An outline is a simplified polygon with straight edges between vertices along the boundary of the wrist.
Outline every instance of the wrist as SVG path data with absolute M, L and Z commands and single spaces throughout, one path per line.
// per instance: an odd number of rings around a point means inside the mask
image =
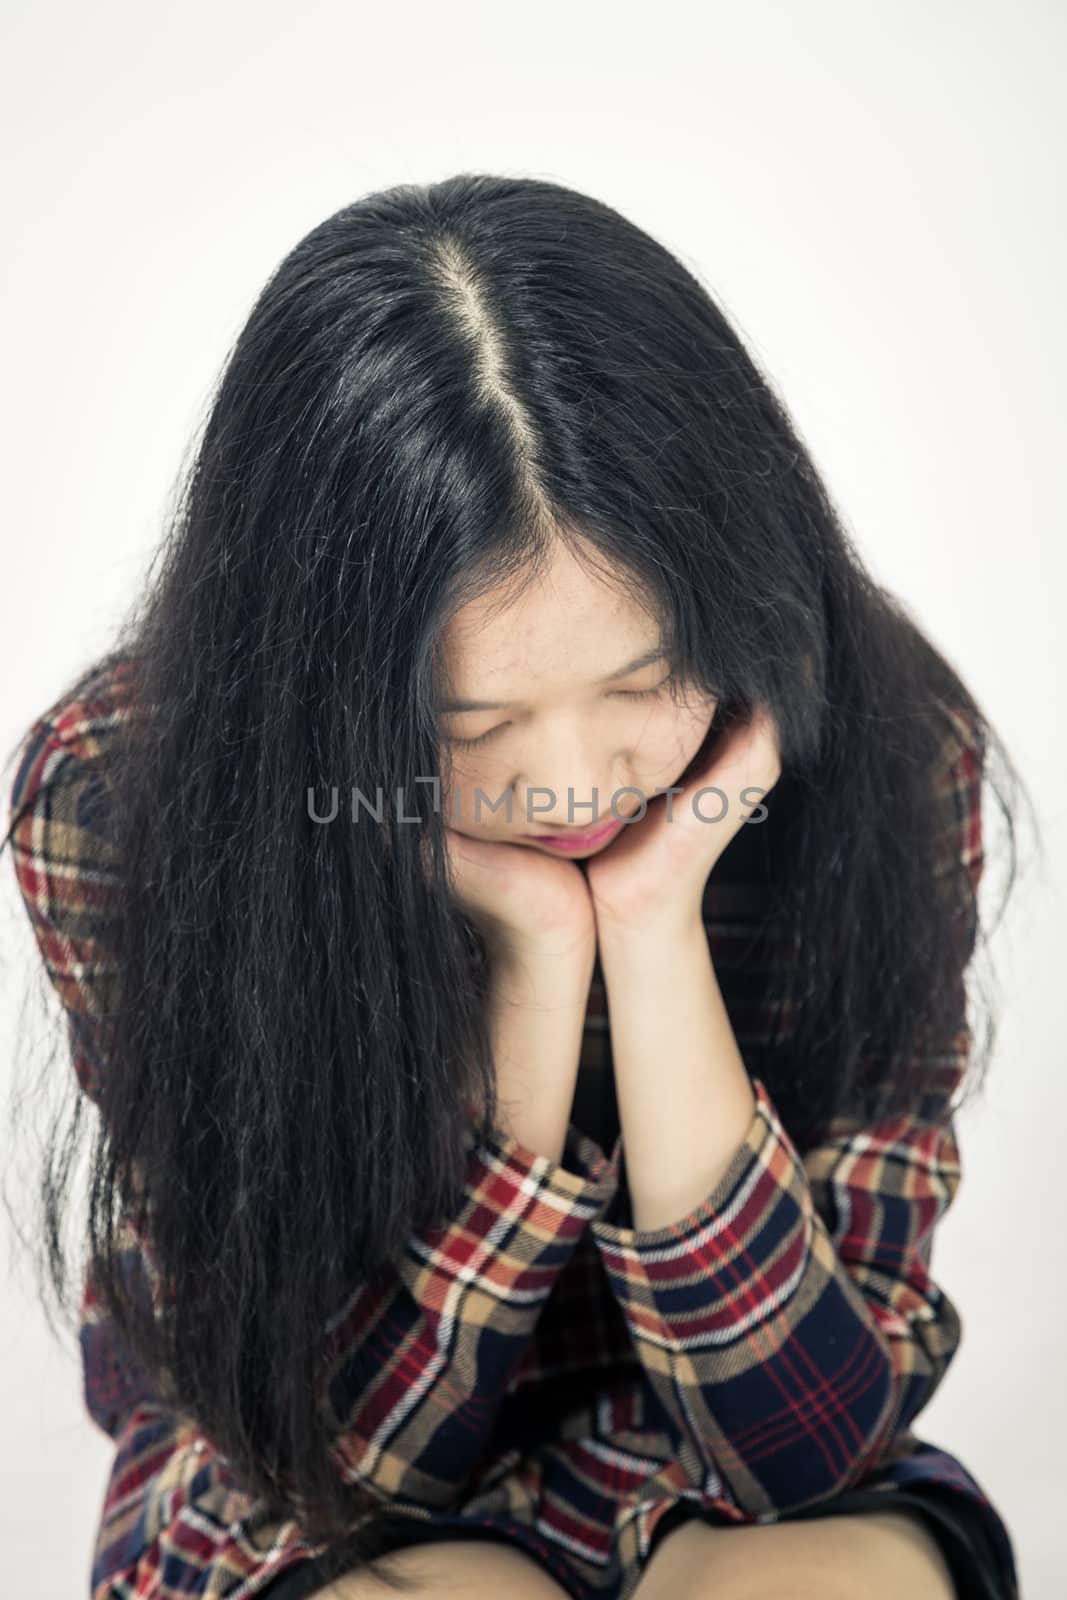
M 694 939 L 706 940 L 702 902 L 697 903 L 669 904 L 629 921 L 616 919 L 598 912 L 597 925 L 597 940 L 602 964 L 615 960 L 624 961 L 640 958 L 642 962 L 654 957 L 657 951 L 677 950 L 678 946 Z
M 497 1089 L 497 1127 L 529 1151 L 561 1161 L 579 1069 L 582 1038 L 595 955 L 595 942 L 584 942 L 559 951 L 525 947 L 493 970 L 489 1000 L 489 1023 Z
M 514 943 L 494 956 L 491 972 L 491 989 L 494 994 L 526 992 L 532 988 L 540 992 L 547 986 L 555 992 L 571 990 L 576 994 L 587 994 L 594 968 L 597 948 L 595 932 L 581 938 L 551 942 Z

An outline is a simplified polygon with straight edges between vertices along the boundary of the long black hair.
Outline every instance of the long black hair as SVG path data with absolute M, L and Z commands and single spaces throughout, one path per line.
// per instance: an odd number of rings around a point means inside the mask
M 956 671 L 860 562 L 783 404 L 708 291 L 666 248 L 604 203 L 547 180 L 465 174 L 368 195 L 314 227 L 273 272 L 233 346 L 182 475 L 155 569 L 114 643 L 135 668 L 138 708 L 117 744 L 111 778 L 114 833 L 124 866 L 124 911 L 113 937 L 119 973 L 91 1192 L 90 1236 L 106 1306 L 141 1359 L 204 1424 L 252 1491 L 299 1509 L 311 1532 L 352 1530 L 354 1505 L 330 1461 L 316 1394 L 324 1323 L 360 1279 L 387 1271 L 413 1225 L 443 1220 L 460 1195 L 473 1104 L 485 1133 L 497 1120 L 481 941 L 449 892 L 442 818 L 425 777 L 448 769 L 434 699 L 443 625 L 461 604 L 506 579 L 537 573 L 560 540 L 638 595 L 660 617 L 677 679 L 716 694 L 726 715 L 768 701 L 780 731 L 783 769 L 773 905 L 764 931 L 777 959 L 771 1032 L 757 1064 L 800 1148 L 815 1143 L 835 1116 L 864 1117 L 917 1103 L 924 1064 L 959 1040 L 962 972 L 980 932 L 974 872 L 961 862 L 950 895 L 933 855 L 929 778 L 955 729 L 997 786 L 1014 872 L 1017 776 L 1002 743 Z M 109 1262 L 117 1214 L 139 1196 L 170 1293 L 152 1318 Z M 388 799 L 377 825 L 318 824 L 333 787 Z M 64 1185 L 51 1182 L 45 1196 L 53 1240 Z

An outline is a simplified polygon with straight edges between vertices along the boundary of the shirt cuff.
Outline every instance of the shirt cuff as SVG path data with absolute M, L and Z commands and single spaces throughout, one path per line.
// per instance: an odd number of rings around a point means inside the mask
M 730 1221 L 732 1203 L 756 1167 L 766 1167 L 771 1161 L 771 1147 L 777 1138 L 793 1150 L 766 1087 L 758 1077 L 750 1077 L 756 1104 L 750 1124 L 730 1163 L 711 1191 L 689 1212 L 677 1221 L 651 1229 L 640 1229 L 600 1216 L 592 1222 L 592 1232 L 608 1263 L 615 1266 L 634 1295 L 638 1293 L 638 1284 L 650 1284 L 663 1274 L 653 1266 L 652 1254 L 665 1245 L 677 1244 L 679 1240 L 699 1235 L 702 1257 L 709 1267 L 720 1249 L 723 1263 L 730 1257 L 735 1240 Z M 618 1140 L 615 1151 L 620 1153 L 620 1168 L 625 1164 Z M 615 1212 L 617 1207 L 604 1208 Z
M 570 1122 L 558 1162 L 497 1129 L 479 1140 L 472 1134 L 462 1202 L 456 1218 L 439 1228 L 421 1230 L 409 1247 L 422 1264 L 432 1262 L 438 1298 L 448 1283 L 478 1278 L 493 1294 L 530 1303 L 548 1295 L 557 1273 L 591 1222 L 605 1210 L 617 1190 L 618 1171 L 597 1143 Z

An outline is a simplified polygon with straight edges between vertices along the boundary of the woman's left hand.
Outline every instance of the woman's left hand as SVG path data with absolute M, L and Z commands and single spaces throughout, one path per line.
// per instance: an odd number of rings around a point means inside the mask
M 724 849 L 781 776 L 778 734 L 768 707 L 757 704 L 748 720 L 723 730 L 702 766 L 691 774 L 679 793 L 649 798 L 643 819 L 626 825 L 606 849 L 584 861 L 600 934 L 617 930 L 638 931 L 699 916 L 708 876 Z M 703 793 L 694 809 L 694 795 L 710 786 L 722 793 Z

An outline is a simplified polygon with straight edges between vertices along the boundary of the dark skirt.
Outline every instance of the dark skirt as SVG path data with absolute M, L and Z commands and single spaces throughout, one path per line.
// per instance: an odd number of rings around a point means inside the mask
M 980 1509 L 941 1485 L 926 1485 L 878 1490 L 860 1487 L 842 1492 L 826 1502 L 783 1517 L 781 1521 L 796 1521 L 853 1511 L 913 1509 L 924 1518 L 943 1552 L 956 1589 L 957 1600 L 1018 1600 L 1017 1591 L 1009 1586 L 1000 1566 Z M 475 1524 L 405 1525 L 398 1523 L 395 1536 L 387 1543 L 390 1550 L 444 1539 L 489 1537 L 533 1552 L 528 1544 L 502 1531 Z M 285 1571 L 261 1593 L 273 1600 L 304 1600 L 328 1582 L 332 1574 L 324 1558 L 312 1558 Z M 660 1518 L 653 1537 L 652 1552 L 668 1532 L 700 1513 L 691 1503 L 681 1502 Z M 588 1594 L 589 1586 L 574 1578 L 571 1594 Z M 549 1574 L 562 1582 L 558 1567 Z

